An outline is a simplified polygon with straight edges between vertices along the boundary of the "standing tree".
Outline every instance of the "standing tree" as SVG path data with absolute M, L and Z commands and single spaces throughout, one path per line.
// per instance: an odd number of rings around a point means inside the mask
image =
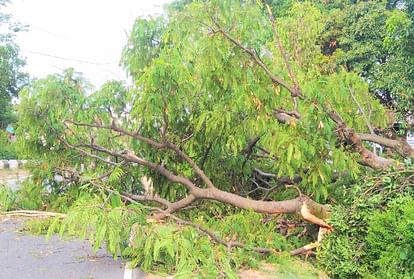
M 329 17 L 324 32 L 321 37 L 324 52 L 331 61 L 337 65 L 359 73 L 367 82 L 373 95 L 377 96 L 383 103 L 398 112 L 400 120 L 405 121 L 405 117 L 411 115 L 414 104 L 414 74 L 412 68 L 414 61 L 414 50 L 412 42 L 414 37 L 413 8 L 413 1 L 362 1 L 332 6 L 340 9 L 333 9 L 328 13 Z
M 9 31 L 0 35 L 0 73 L 1 71 L 0 80 L 0 129 L 5 128 L 9 123 L 14 121 L 14 113 L 11 104 L 12 97 L 17 97 L 17 94 L 22 87 L 27 83 L 27 75 L 21 71 L 25 61 L 19 57 L 19 47 L 13 42 L 15 32 L 19 32 L 22 28 L 20 24 L 12 22 L 9 14 L 0 13 L 0 27 Z M 0 0 L 0 7 L 5 6 L 8 1 L 4 0 Z

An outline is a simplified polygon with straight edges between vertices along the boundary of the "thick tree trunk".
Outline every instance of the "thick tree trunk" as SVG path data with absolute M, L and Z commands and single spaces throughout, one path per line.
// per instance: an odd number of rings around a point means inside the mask
M 270 214 L 297 214 L 301 216 L 306 220 L 325 228 L 331 229 L 332 227 L 323 221 L 329 216 L 329 211 L 327 207 L 315 202 L 308 197 L 303 195 L 295 199 L 280 201 L 265 201 L 253 200 L 231 193 L 220 190 L 216 188 L 211 189 L 198 189 L 192 192 L 193 195 L 199 199 L 209 199 L 219 201 L 240 208 L 254 211 L 259 213 Z

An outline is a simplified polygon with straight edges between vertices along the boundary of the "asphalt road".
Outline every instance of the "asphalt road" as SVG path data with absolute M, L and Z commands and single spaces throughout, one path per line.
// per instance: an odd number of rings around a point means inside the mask
M 55 236 L 46 242 L 44 236 L 35 236 L 19 233 L 18 228 L 22 225 L 22 220 L 16 219 L 4 219 L 0 221 L 0 279 L 52 279 L 56 278 L 63 279 L 89 279 L 93 278 L 100 279 L 120 279 L 124 278 L 124 267 L 120 260 L 116 261 L 102 250 L 95 255 L 91 250 L 90 245 L 87 241 L 73 240 L 69 241 L 63 240 Z M 134 278 L 144 278 L 143 273 L 135 274 Z
M 44 236 L 37 236 L 20 233 L 18 229 L 22 227 L 24 219 L 10 219 L 0 218 L 0 279 L 81 279 L 135 279 L 148 278 L 139 269 L 129 270 L 125 271 L 125 267 L 120 260 L 116 261 L 103 250 L 93 253 L 89 242 L 78 240 L 64 240 L 56 236 L 54 236 L 47 241 Z M 20 187 L 21 181 L 28 177 L 29 173 L 18 171 L 2 171 L 0 174 L 0 187 L 5 185 L 16 191 Z
M 22 171 L 15 171 L 15 174 L 11 171 L 1 171 L 0 169 L 0 185 L 4 185 L 11 188 L 11 189 L 16 190 L 20 187 L 22 181 L 28 177 L 29 177 L 29 173 Z

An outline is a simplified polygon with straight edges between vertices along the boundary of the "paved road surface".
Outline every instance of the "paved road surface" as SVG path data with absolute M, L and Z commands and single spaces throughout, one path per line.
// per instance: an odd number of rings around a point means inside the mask
M 90 244 L 86 241 L 75 240 L 69 241 L 62 240 L 55 236 L 48 241 L 45 240 L 44 236 L 35 236 L 18 233 L 17 231 L 23 221 L 14 219 L 0 219 L 0 279 L 73 279 L 85 278 L 106 279 L 120 279 L 124 278 L 124 267 L 120 261 L 114 261 L 112 257 L 106 255 L 104 251 L 100 251 L 95 255 L 91 252 Z M 144 278 L 142 273 L 134 278 Z
M 54 235 L 50 240 L 46 241 L 44 236 L 34 236 L 17 232 L 22 225 L 23 219 L 0 219 L 0 279 L 81 279 L 134 279 L 145 278 L 145 275 L 137 269 L 126 271 L 120 260 L 116 261 L 103 250 L 99 251 L 96 255 L 92 252 L 90 242 L 77 240 L 65 241 Z M 0 187 L 5 185 L 16 191 L 20 186 L 22 181 L 30 175 L 26 172 L 16 172 L 4 171 L 0 173 Z
M 16 171 L 16 173 L 13 173 L 4 171 L 0 171 L 0 185 L 4 185 L 9 187 L 14 190 L 17 190 L 20 186 L 23 180 L 25 180 L 30 175 L 26 172 L 22 171 Z

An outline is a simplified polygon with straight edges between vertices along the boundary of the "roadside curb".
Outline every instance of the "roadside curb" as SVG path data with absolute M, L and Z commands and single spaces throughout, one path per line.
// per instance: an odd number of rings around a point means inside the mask
M 0 169 L 18 169 L 23 167 L 27 162 L 27 160 L 0 160 Z

